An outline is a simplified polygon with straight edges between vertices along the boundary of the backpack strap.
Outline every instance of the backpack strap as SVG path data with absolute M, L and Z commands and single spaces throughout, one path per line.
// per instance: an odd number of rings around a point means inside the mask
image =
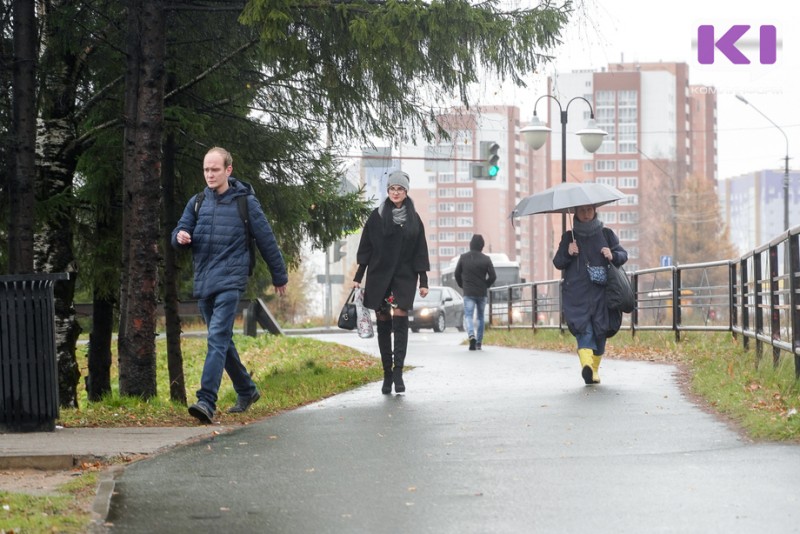
M 249 217 L 248 195 L 245 195 L 237 197 L 237 206 L 240 217 L 244 225 L 245 231 L 245 237 L 246 245 L 249 250 L 250 261 L 249 264 L 249 275 L 252 275 L 256 260 L 255 252 L 256 246 L 255 239 L 252 233 Z
M 611 239 L 610 237 L 611 233 L 611 229 L 604 226 L 602 229 L 607 245 L 610 247 L 610 243 Z
M 611 249 L 611 244 L 610 246 L 612 231 L 608 228 L 604 226 L 602 229 L 604 237 L 606 241 L 607 246 Z M 614 262 L 610 260 L 606 260 L 610 263 Z M 612 259 L 613 257 L 613 250 L 611 251 L 612 255 Z
M 195 197 L 194 210 L 195 218 L 197 219 L 198 214 L 205 197 L 205 192 L 206 191 L 202 190 Z

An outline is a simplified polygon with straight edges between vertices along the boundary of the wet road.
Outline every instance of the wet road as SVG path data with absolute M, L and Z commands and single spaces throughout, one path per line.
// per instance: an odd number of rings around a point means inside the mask
M 800 446 L 750 443 L 682 395 L 672 365 L 604 360 L 601 387 L 584 387 L 575 355 L 485 346 L 483 351 L 470 352 L 461 344 L 463 334 L 426 332 L 410 335 L 406 395 L 383 396 L 376 383 L 129 466 L 118 482 L 109 517 L 113 532 L 444 533 L 591 532 L 595 533 L 650 532 L 800 532 Z M 376 355 L 376 341 L 340 334 L 314 337 L 354 346 Z

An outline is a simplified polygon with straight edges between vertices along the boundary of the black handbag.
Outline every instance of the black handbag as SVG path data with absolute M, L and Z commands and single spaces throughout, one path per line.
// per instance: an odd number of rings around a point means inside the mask
M 606 290 L 606 297 L 607 307 L 612 310 L 617 310 L 626 313 L 630 313 L 634 310 L 635 304 L 635 297 L 627 275 L 622 267 L 618 267 L 612 263 L 609 263 L 607 275 Z
M 354 303 L 355 287 L 351 291 L 349 296 L 342 308 L 339 315 L 338 322 L 338 327 L 347 330 L 354 330 L 357 325 L 357 311 L 355 301 Z

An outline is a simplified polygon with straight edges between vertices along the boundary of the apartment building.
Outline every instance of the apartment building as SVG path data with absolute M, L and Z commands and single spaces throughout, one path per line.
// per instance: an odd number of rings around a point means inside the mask
M 548 94 L 554 97 L 540 100 L 548 110 L 548 125 L 554 130 L 548 143 L 547 184 L 554 185 L 561 181 L 561 110 L 567 113 L 566 181 L 608 183 L 627 195 L 622 201 L 602 207 L 599 211 L 601 219 L 615 230 L 629 254 L 628 268 L 632 270 L 659 265 L 662 257 L 671 257 L 674 251 L 665 244 L 664 234 L 669 233 L 679 191 L 689 176 L 716 181 L 716 94 L 708 87 L 690 85 L 688 64 L 682 63 L 614 63 L 598 71 L 590 70 L 559 73 L 548 80 Z M 599 150 L 593 154 L 587 153 L 573 133 L 586 127 L 593 112 L 599 128 L 609 132 Z M 556 228 L 551 246 L 557 246 Z M 592 104 L 591 110 L 587 103 L 574 97 L 581 97 Z M 536 110 L 541 118 L 543 110 Z

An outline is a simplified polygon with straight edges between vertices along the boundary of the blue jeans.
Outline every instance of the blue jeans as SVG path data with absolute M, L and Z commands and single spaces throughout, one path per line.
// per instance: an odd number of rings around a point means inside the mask
M 248 398 L 255 394 L 256 387 L 240 358 L 232 339 L 234 321 L 237 313 L 240 296 L 239 290 L 228 290 L 198 301 L 199 308 L 208 329 L 207 346 L 207 353 L 203 369 L 200 388 L 196 393 L 199 402 L 205 404 L 214 412 L 224 369 L 228 374 L 239 397 Z
M 606 336 L 595 336 L 592 325 L 590 320 L 587 326 L 587 331 L 577 336 L 575 336 L 578 344 L 578 349 L 592 349 L 594 355 L 598 356 L 602 356 L 605 350 L 606 340 Z
M 486 297 L 476 297 L 464 296 L 464 307 L 466 328 L 469 337 L 475 337 L 478 343 L 482 343 L 485 325 L 484 314 L 486 302 Z M 475 332 L 473 318 L 477 314 L 477 333 Z

